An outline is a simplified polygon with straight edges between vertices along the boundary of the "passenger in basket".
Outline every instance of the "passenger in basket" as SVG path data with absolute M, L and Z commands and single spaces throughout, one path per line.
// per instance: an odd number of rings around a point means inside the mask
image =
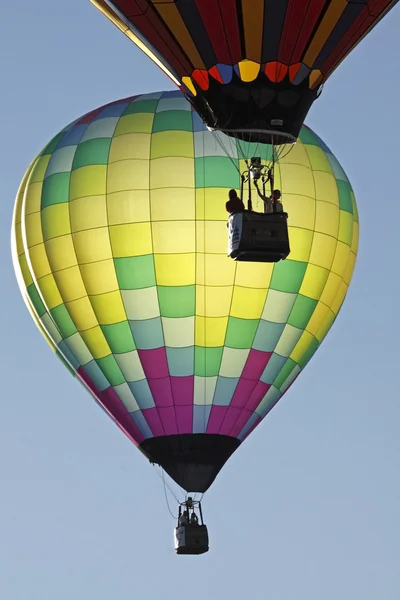
M 265 205 L 265 213 L 283 212 L 283 208 L 281 200 L 281 192 L 277 189 L 273 190 L 272 196 L 267 196 L 262 193 L 259 188 L 256 180 L 254 182 L 257 192 L 259 196 L 263 201 Z M 274 211 L 274 200 L 276 207 Z
M 238 196 L 236 190 L 232 189 L 229 192 L 229 199 L 226 203 L 226 209 L 229 214 L 240 213 L 238 212 L 243 212 L 245 211 L 245 207 L 243 202 Z

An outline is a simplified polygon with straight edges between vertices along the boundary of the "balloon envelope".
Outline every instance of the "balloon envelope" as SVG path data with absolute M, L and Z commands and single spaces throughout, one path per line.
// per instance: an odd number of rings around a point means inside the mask
M 173 0 L 164 3 L 152 0 L 91 0 L 94 4 L 161 67 L 186 93 L 207 126 L 234 133 L 245 139 L 271 141 L 270 131 L 274 132 L 274 143 L 286 142 L 291 137 L 296 139 L 310 106 L 317 96 L 319 87 L 357 44 L 398 1 L 392 0 Z
M 338 314 L 350 282 L 356 258 L 359 220 L 352 188 L 342 168 L 327 146 L 306 126 L 292 152 L 276 164 L 275 175 L 289 219 L 290 258 L 277 264 L 236 262 L 228 258 L 225 202 L 230 188 L 239 188 L 242 161 L 228 159 L 180 91 L 144 95 L 117 101 L 88 114 L 62 130 L 36 158 L 26 173 L 16 200 L 12 240 L 14 262 L 20 288 L 33 318 L 52 348 L 124 432 L 153 461 L 161 464 L 182 487 L 193 492 L 207 489 L 227 459 L 285 393 L 318 348 Z M 258 145 L 258 153 L 265 159 L 270 147 Z M 232 156 L 236 141 L 230 138 Z

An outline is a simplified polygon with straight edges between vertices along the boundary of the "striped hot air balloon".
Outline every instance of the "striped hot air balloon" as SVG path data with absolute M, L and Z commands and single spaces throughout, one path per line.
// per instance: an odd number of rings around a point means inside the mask
M 391 9 L 399 0 L 113 0 L 90 0 L 158 65 L 183 90 L 207 125 L 242 139 L 281 143 L 295 140 L 310 108 L 320 91 L 320 87 L 342 61 Z
M 358 236 L 358 215 L 352 188 L 341 166 L 327 146 L 306 126 L 291 153 L 276 162 L 275 174 L 288 217 L 291 252 L 287 260 L 275 264 L 236 262 L 227 257 L 226 201 L 229 188 L 239 189 L 243 159 L 235 152 L 236 141 L 231 137 L 229 158 L 180 91 L 143 95 L 114 102 L 89 113 L 62 130 L 33 161 L 23 180 L 16 200 L 12 238 L 14 264 L 22 295 L 41 333 L 62 361 L 83 384 L 117 424 L 149 459 L 161 465 L 186 491 L 206 491 L 225 462 L 280 399 L 308 363 L 332 326 L 347 292 L 356 259 Z M 259 154 L 266 158 L 271 148 L 258 145 Z

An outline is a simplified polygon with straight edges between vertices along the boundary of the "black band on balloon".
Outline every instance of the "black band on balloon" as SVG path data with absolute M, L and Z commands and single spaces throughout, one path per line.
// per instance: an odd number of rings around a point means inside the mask
M 223 466 L 240 444 L 240 440 L 230 436 L 214 434 L 182 434 L 178 435 L 162 436 L 148 439 L 140 444 L 139 449 L 148 457 L 150 461 L 159 465 L 166 471 L 175 482 L 188 492 L 205 492 L 211 485 Z
M 279 145 L 288 142 L 288 136 L 297 139 L 307 114 L 312 104 L 318 95 L 319 87 L 310 90 L 307 76 L 300 84 L 295 85 L 288 80 L 277 83 L 271 82 L 262 71 L 253 82 L 243 82 L 235 72 L 229 84 L 222 84 L 209 77 L 209 89 L 201 91 L 194 97 L 188 95 L 189 100 L 206 125 L 212 129 L 223 130 L 229 134 L 229 130 L 234 131 L 234 137 L 248 141 Z M 279 133 L 286 134 L 279 138 Z M 246 130 L 254 132 L 247 134 Z

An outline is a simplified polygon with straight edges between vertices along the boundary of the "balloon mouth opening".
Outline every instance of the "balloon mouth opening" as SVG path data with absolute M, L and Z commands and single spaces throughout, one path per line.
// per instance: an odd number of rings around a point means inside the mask
M 214 128 L 208 126 L 207 128 L 211 133 L 220 132 L 230 137 L 247 142 L 254 143 L 261 143 L 278 146 L 289 144 L 296 144 L 297 138 L 291 134 L 283 131 L 271 129 L 253 129 L 249 128 L 245 129 L 239 129 Z
M 179 434 L 149 438 L 140 444 L 139 448 L 151 462 L 160 465 L 174 481 L 187 492 L 198 492 L 203 493 L 209 488 L 224 465 L 241 443 L 238 439 L 231 436 L 215 434 Z

